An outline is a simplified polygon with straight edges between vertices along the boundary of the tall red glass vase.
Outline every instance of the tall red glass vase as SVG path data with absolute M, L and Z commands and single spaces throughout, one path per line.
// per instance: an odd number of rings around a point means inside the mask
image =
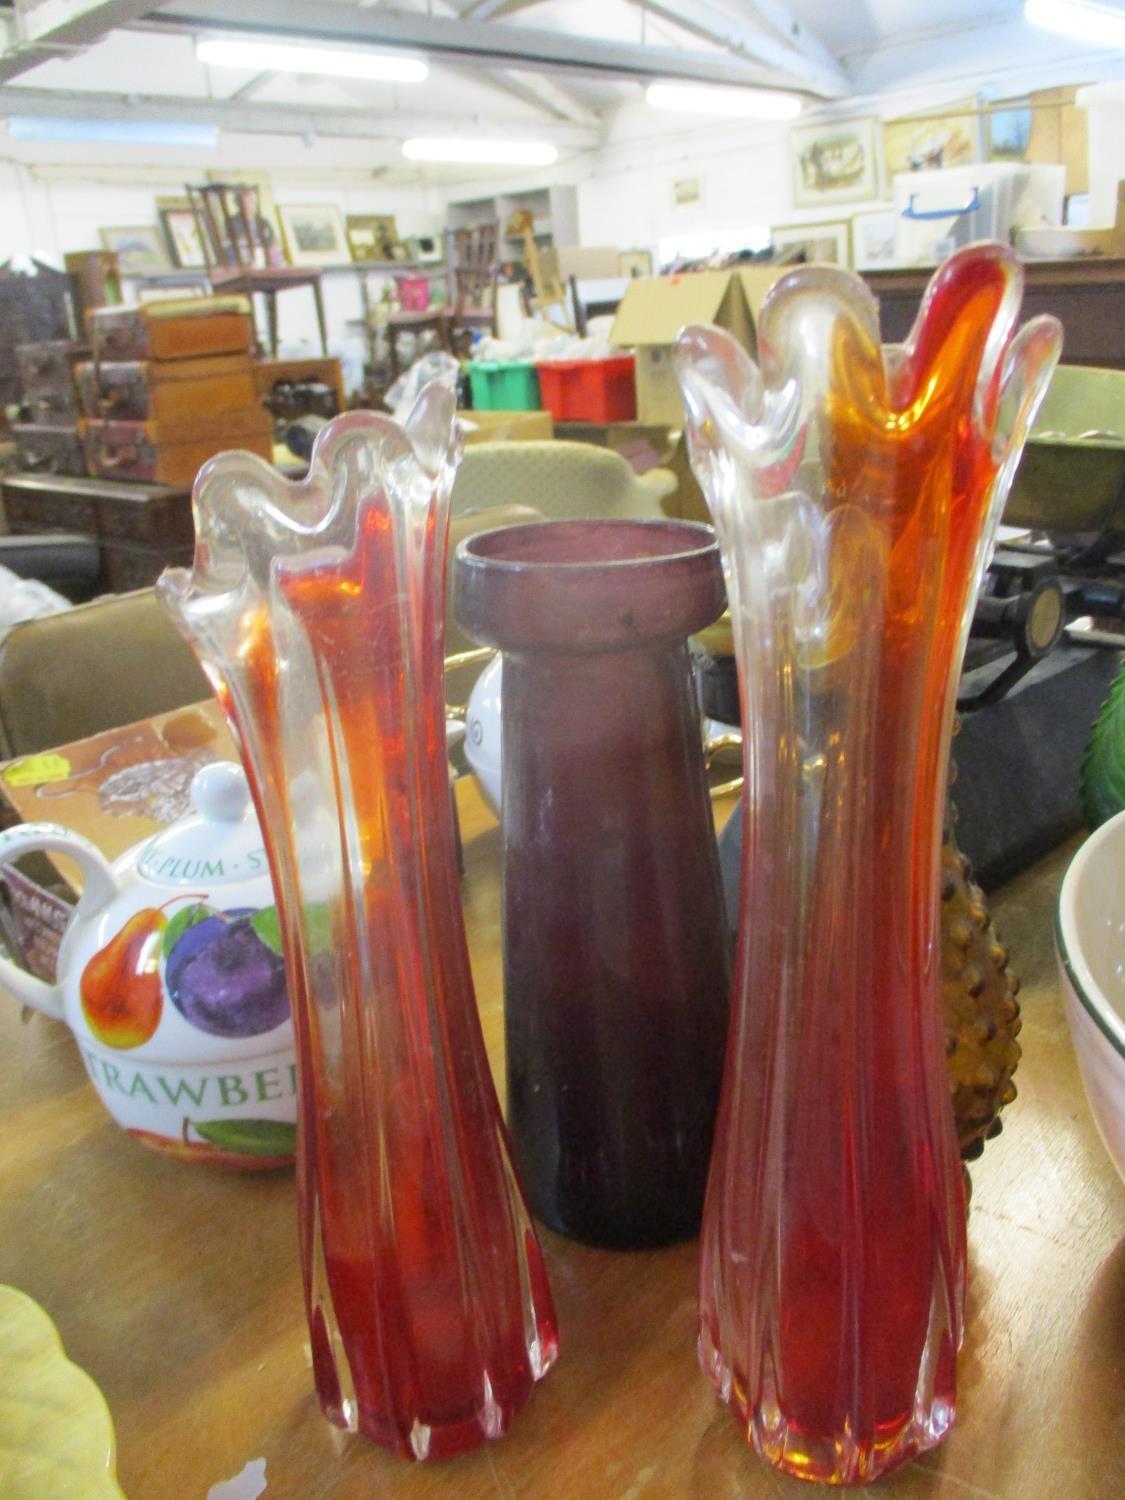
M 874 301 L 859 279 L 832 269 L 800 268 L 774 286 L 759 318 L 760 370 L 725 333 L 696 326 L 679 336 L 675 359 L 688 410 L 692 461 L 712 511 L 722 550 L 740 675 L 745 778 L 742 898 L 731 1029 L 702 1233 L 700 1358 L 762 1458 L 801 1478 L 851 1485 L 877 1478 L 943 1439 L 953 1420 L 965 1277 L 965 1207 L 940 1031 L 938 945 L 940 822 L 956 683 L 976 593 L 1015 464 L 1059 351 L 1059 325 L 1039 318 L 1013 339 L 1023 275 L 1012 252 L 985 244 L 958 253 L 934 276 L 907 344 L 881 349 Z
M 451 394 L 435 385 L 424 391 L 404 428 L 374 413 L 350 413 L 329 424 L 317 439 L 307 480 L 294 485 L 248 454 L 224 454 L 203 468 L 195 488 L 195 569 L 165 573 L 158 591 L 202 660 L 237 737 L 255 796 L 275 887 L 298 1045 L 299 1117 L 298 1160 L 299 1230 L 315 1380 L 323 1409 L 332 1422 L 415 1458 L 448 1456 L 500 1435 L 557 1354 L 555 1322 L 539 1248 L 513 1170 L 483 1044 L 464 939 L 445 753 L 443 674 L 444 583 L 450 490 L 460 451 Z

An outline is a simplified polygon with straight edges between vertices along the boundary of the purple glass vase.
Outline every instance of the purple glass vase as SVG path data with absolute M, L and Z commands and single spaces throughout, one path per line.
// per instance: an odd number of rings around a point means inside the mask
M 721 1076 L 729 1001 L 729 967 L 718 870 L 686 638 L 719 615 L 726 599 L 717 549 L 709 528 L 682 522 L 581 520 L 508 528 L 471 537 L 459 547 L 454 570 L 458 615 L 468 632 L 503 651 L 503 919 L 509 1128 L 530 1205 L 547 1225 L 587 1242 L 622 1247 L 666 1243 L 698 1228 Z

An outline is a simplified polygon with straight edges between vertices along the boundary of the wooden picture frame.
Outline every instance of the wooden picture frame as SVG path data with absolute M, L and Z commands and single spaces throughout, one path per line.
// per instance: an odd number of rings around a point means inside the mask
M 101 228 L 99 233 L 103 246 L 116 255 L 119 274 L 126 276 L 140 276 L 165 272 L 172 268 L 161 228 L 156 225 L 141 226 Z
M 189 201 L 185 199 L 157 199 L 157 212 L 165 238 L 172 265 L 180 269 L 204 269 L 207 265 L 206 253 L 196 220 Z
M 896 237 L 897 215 L 895 206 L 891 204 L 851 215 L 851 265 L 856 271 L 883 269 L 896 265 Z
M 347 214 L 346 231 L 348 245 L 353 261 L 360 263 L 365 261 L 390 262 L 404 257 L 395 253 L 401 247 L 394 215 L 361 215 Z
M 878 170 L 876 122 L 872 116 L 838 121 L 826 121 L 792 127 L 789 133 L 793 202 L 796 207 L 816 208 L 833 204 L 871 200 L 877 196 Z
M 349 251 L 343 214 L 335 204 L 296 205 L 279 203 L 277 210 L 281 223 L 288 259 L 292 266 L 316 268 L 327 266 L 352 264 L 352 258 Z
M 887 196 L 893 195 L 894 176 L 914 171 L 946 168 L 975 163 L 982 161 L 981 118 L 973 99 L 966 99 L 942 112 L 885 121 L 882 128 L 883 165 Z
M 780 249 L 789 250 L 804 249 L 809 262 L 835 265 L 847 269 L 851 260 L 850 237 L 851 228 L 849 220 L 840 220 L 770 227 L 771 245 L 775 251 Z

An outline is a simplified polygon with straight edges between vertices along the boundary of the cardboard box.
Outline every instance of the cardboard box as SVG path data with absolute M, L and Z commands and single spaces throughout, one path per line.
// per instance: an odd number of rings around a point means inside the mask
M 611 342 L 619 347 L 636 349 L 637 420 L 683 427 L 684 410 L 671 359 L 671 346 L 682 327 L 694 323 L 711 323 L 725 330 L 752 353 L 756 351 L 755 323 L 763 299 L 772 283 L 784 273 L 784 268 L 775 266 L 747 266 L 740 269 L 691 273 L 678 276 L 634 278 L 627 287 L 611 331 Z
M 527 411 L 473 410 L 459 413 L 462 420 L 466 444 L 497 441 L 523 441 L 551 439 L 555 435 L 551 414 L 545 410 Z
M 578 279 L 615 279 L 620 277 L 619 250 L 614 246 L 580 246 L 560 245 L 555 250 L 559 278 L 565 281 L 572 275 Z

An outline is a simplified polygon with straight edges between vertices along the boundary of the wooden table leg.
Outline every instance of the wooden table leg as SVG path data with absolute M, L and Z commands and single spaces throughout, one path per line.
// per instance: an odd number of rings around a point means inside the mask
M 278 346 L 279 342 L 278 333 L 277 290 L 269 289 L 264 292 L 267 310 L 268 343 L 271 358 L 276 359 L 278 355 Z
M 328 347 L 327 332 L 325 312 L 321 282 L 319 276 L 312 282 L 317 318 L 322 347 L 322 352 L 326 358 L 329 352 Z

